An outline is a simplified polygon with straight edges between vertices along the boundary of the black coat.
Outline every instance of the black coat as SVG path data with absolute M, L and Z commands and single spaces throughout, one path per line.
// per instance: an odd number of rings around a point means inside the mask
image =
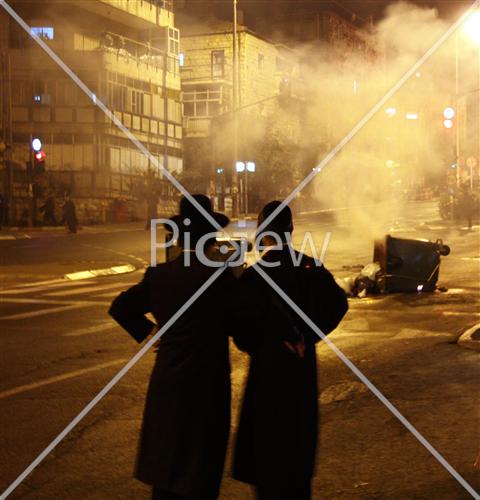
M 278 333 L 287 326 L 284 320 L 266 313 L 244 344 L 236 342 L 240 348 L 248 351 L 251 356 L 251 362 L 237 434 L 234 458 L 234 478 L 270 490 L 282 490 L 282 485 L 291 489 L 300 488 L 309 483 L 314 473 L 318 424 L 316 355 L 315 345 L 320 339 L 288 306 L 284 305 L 290 312 L 290 327 L 301 330 L 305 338 L 306 355 L 302 359 L 286 347 Z M 264 256 L 264 260 L 281 260 L 281 267 L 262 268 L 317 325 L 326 335 L 334 329 L 348 310 L 348 304 L 344 292 L 336 283 L 332 275 L 323 267 L 318 267 L 310 257 L 301 256 L 302 267 L 294 267 L 288 249 L 281 251 L 270 251 Z M 267 296 L 276 293 L 254 269 L 248 269 L 241 279 L 253 290 L 260 290 Z
M 235 329 L 240 335 L 253 320 L 252 315 L 256 314 L 255 304 L 261 307 L 261 297 L 255 299 L 254 294 L 243 293 L 240 284 L 227 269 L 173 325 L 162 337 L 148 388 L 136 468 L 136 477 L 146 483 L 171 492 L 189 497 L 216 498 L 221 480 L 230 426 L 230 376 L 228 336 Z M 202 265 L 192 256 L 192 267 L 183 267 L 183 255 L 173 261 L 147 270 L 142 282 L 116 297 L 109 312 L 138 342 L 143 341 L 155 325 L 144 316 L 148 312 L 152 313 L 158 325 L 162 326 L 216 270 Z

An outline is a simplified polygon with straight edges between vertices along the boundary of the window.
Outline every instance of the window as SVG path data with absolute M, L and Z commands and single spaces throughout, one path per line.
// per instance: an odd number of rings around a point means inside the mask
M 152 98 L 151 94 L 145 93 L 143 96 L 143 114 L 147 116 L 151 116 L 152 112 L 152 105 L 151 107 Z
M 127 91 L 126 87 L 121 86 L 112 84 L 112 105 L 115 110 L 124 111 L 126 110 Z
M 263 71 L 264 67 L 264 55 L 260 53 L 258 55 L 258 69 L 259 71 Z
M 183 67 L 185 62 L 184 53 L 179 53 L 179 66 L 182 67 Z
M 181 123 L 182 118 L 182 114 L 181 103 L 175 101 L 171 99 L 168 99 L 168 120 L 173 122 L 180 123 Z
M 31 27 L 30 29 L 32 34 L 36 35 L 44 40 L 53 40 L 54 38 L 54 28 L 52 27 Z
M 112 171 L 114 171 L 118 172 L 120 168 L 120 148 L 112 147 L 110 147 L 110 166 Z
M 212 78 L 223 78 L 224 76 L 225 63 L 224 58 L 224 50 L 214 50 L 211 54 L 211 68 Z
M 198 86 L 194 89 L 190 91 L 184 92 L 183 98 L 184 104 L 184 116 L 203 117 L 215 116 L 220 113 L 223 100 L 222 88 L 217 85 L 210 87 L 202 86 Z
M 141 114 L 143 114 L 143 98 L 142 93 L 134 90 L 132 90 L 131 93 L 131 109 L 132 113 Z
M 179 54 L 179 31 L 177 28 L 173 28 L 169 27 L 168 30 L 168 52 L 171 54 L 178 56 Z
M 158 95 L 153 93 L 152 98 L 152 115 L 155 117 L 163 119 L 164 115 L 164 99 Z

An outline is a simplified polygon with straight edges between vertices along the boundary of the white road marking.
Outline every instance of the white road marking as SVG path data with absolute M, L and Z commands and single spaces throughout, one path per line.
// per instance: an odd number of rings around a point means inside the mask
M 124 363 L 127 359 L 118 359 L 113 361 L 103 363 L 87 368 L 77 370 L 57 376 L 47 378 L 33 383 L 20 386 L 1 392 L 0 393 L 0 399 L 2 399 L 48 385 L 66 380 L 109 367 Z
M 65 290 L 47 293 L 43 295 L 50 296 L 66 296 L 77 295 L 81 294 L 107 290 L 113 288 L 122 288 L 126 289 L 130 287 L 133 283 L 117 283 L 113 283 L 107 284 L 81 288 L 69 290 Z
M 457 311 L 440 311 L 441 314 L 448 316 L 464 316 L 462 315 L 471 316 L 480 316 L 480 313 L 478 312 Z
M 109 322 L 104 322 L 100 324 L 71 331 L 64 334 L 61 336 L 68 337 L 72 337 L 79 336 L 106 331 L 113 329 L 118 326 L 115 322 L 111 321 L 107 321 Z
M 33 282 L 21 284 L 15 286 L 14 289 L 20 288 L 24 288 L 34 286 L 46 285 L 56 283 L 67 282 L 62 278 L 58 278 L 56 279 L 52 279 L 50 280 Z
M 61 306 L 22 313 L 0 317 L 0 320 L 15 320 L 28 318 L 51 314 L 54 313 L 63 312 L 69 310 L 77 309 L 99 305 L 105 306 L 110 304 L 109 303 L 101 302 L 100 301 L 96 302 L 91 301 L 89 302 L 82 302 L 71 304 Z
M 53 283 L 49 285 L 44 285 L 32 287 L 16 288 L 0 290 L 0 294 L 6 294 L 11 295 L 38 292 L 46 291 L 53 288 L 57 288 L 66 287 L 91 285 L 91 282 L 74 282 L 62 280 L 62 282 Z
M 2 235 L 1 237 L 0 235 L 0 240 L 15 240 L 16 238 L 15 236 L 7 235 Z
M 46 299 L 34 298 L 12 297 L 0 297 L 0 305 L 1 303 L 34 304 L 64 304 L 66 303 L 62 301 L 58 300 Z M 65 304 L 74 303 L 72 301 Z
M 95 297 L 104 298 L 111 298 L 115 297 L 120 293 L 117 291 L 112 291 L 114 292 L 110 292 L 102 294 L 95 295 Z
M 116 266 L 108 268 L 83 271 L 72 273 L 66 274 L 64 278 L 71 280 L 81 280 L 101 276 L 105 276 L 121 274 L 133 272 L 137 269 L 132 264 L 125 264 L 127 265 Z

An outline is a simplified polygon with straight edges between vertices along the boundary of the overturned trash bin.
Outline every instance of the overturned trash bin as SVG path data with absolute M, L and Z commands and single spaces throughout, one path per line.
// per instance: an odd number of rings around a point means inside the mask
M 383 239 L 375 241 L 373 261 L 380 263 L 380 271 L 376 278 L 378 287 L 381 293 L 404 292 L 421 292 L 434 291 L 439 277 L 440 255 L 447 256 L 450 252 L 450 248 L 443 244 L 442 240 L 433 241 L 395 238 L 387 234 Z

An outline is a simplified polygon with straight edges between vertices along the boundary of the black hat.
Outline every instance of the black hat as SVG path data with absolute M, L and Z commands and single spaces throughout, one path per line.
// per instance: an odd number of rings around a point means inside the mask
M 206 218 L 192 203 L 188 197 L 182 197 L 179 206 L 179 214 L 172 217 L 170 221 L 177 225 L 181 234 L 187 231 L 199 237 L 210 232 L 218 231 L 218 227 L 214 226 L 211 221 Z M 191 196 L 216 222 L 222 228 L 229 224 L 229 218 L 223 214 L 219 213 L 213 211 L 210 199 L 206 196 L 202 194 L 195 194 Z M 163 224 L 167 231 L 172 232 L 172 227 L 168 224 Z
M 293 222 L 292 213 L 290 207 L 277 200 L 270 202 L 264 206 L 258 217 L 258 225 L 260 226 L 279 206 L 283 205 L 283 207 L 267 225 L 266 227 L 262 229 L 262 232 L 269 231 L 278 233 L 291 232 L 293 231 Z

